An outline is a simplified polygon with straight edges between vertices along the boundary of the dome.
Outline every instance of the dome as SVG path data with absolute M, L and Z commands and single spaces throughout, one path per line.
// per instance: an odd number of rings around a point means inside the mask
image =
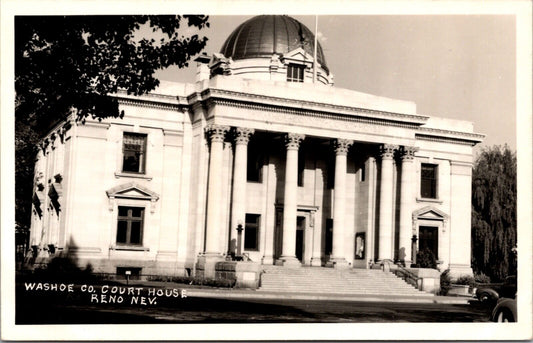
M 251 58 L 266 57 L 270 58 L 274 54 L 284 54 L 301 47 L 312 56 L 314 53 L 314 35 L 307 27 L 298 21 L 288 16 L 274 15 L 261 15 L 252 18 L 243 23 L 232 32 L 223 45 L 220 52 L 226 57 L 236 60 Z M 322 68 L 328 72 L 328 70 L 322 48 L 318 43 L 317 54 L 317 59 Z

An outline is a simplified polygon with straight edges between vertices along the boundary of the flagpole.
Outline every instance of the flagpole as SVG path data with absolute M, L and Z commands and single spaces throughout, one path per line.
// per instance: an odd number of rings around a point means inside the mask
M 316 65 L 317 65 L 317 45 L 318 39 L 317 41 L 318 27 L 318 15 L 315 15 L 315 26 L 314 45 L 313 65 L 313 83 L 316 83 L 317 75 L 317 69 Z

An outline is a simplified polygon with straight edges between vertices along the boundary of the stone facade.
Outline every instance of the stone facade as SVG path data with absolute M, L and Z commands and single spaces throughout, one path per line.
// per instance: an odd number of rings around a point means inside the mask
M 230 256 L 241 255 L 254 262 L 295 267 L 302 265 L 342 268 L 368 268 L 372 263 L 389 259 L 410 265 L 414 248 L 425 246 L 434 251 L 442 269 L 450 268 L 453 274 L 470 274 L 470 205 L 472 147 L 484 137 L 475 133 L 470 123 L 418 115 L 415 103 L 371 95 L 332 86 L 332 75 L 321 69 L 318 84 L 307 76 L 302 82 L 288 82 L 279 77 L 284 60 L 309 62 L 312 58 L 299 50 L 258 62 L 261 72 L 248 70 L 254 61 L 224 59 L 224 73 L 219 73 L 221 56 L 198 60 L 198 81 L 194 84 L 165 83 L 148 95 L 135 97 L 122 93 L 116 94 L 125 118 L 78 123 L 71 119 L 59 125 L 43 140 L 35 170 L 34 210 L 30 242 L 37 260 L 68 253 L 82 266 L 90 262 L 95 271 L 114 273 L 133 267 L 142 274 L 187 275 L 193 273 L 200 261 L 202 273 L 215 275 L 214 266 Z

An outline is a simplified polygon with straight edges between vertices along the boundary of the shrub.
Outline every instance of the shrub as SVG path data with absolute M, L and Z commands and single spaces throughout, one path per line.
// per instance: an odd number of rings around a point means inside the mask
M 178 283 L 179 284 L 196 285 L 212 287 L 217 287 L 230 288 L 235 287 L 236 281 L 232 279 L 209 279 L 197 277 L 183 276 L 163 276 L 153 275 L 147 278 L 151 281 L 161 281 Z
M 446 269 L 440 276 L 440 295 L 447 295 L 448 292 L 451 288 L 451 278 L 449 274 L 450 270 L 448 269 Z
M 435 257 L 433 253 L 429 248 L 425 248 L 417 253 L 417 261 L 416 261 L 419 268 L 429 268 L 436 269 L 437 265 L 437 262 Z
M 476 282 L 474 278 L 474 277 L 467 275 L 462 275 L 457 280 L 456 279 L 454 283 L 460 285 L 468 285 L 470 291 L 476 286 Z
M 479 274 L 476 274 L 474 277 L 475 280 L 477 284 L 481 284 L 490 283 L 491 281 L 490 277 L 486 275 L 483 273 Z

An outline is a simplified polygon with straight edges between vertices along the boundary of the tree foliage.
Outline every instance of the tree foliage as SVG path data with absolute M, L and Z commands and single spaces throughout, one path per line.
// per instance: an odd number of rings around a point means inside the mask
M 492 280 L 502 280 L 505 276 L 516 274 L 516 256 L 513 249 L 516 245 L 517 237 L 516 228 L 517 224 L 516 203 L 517 192 L 516 175 L 516 154 L 506 146 L 496 146 L 482 150 L 475 163 L 473 171 L 472 194 L 472 259 L 474 271 L 478 273 L 483 273 L 490 276 Z
M 70 114 L 75 114 L 77 120 L 83 121 L 89 117 L 98 119 L 124 116 L 119 111 L 117 98 L 108 96 L 123 88 L 128 94 L 142 95 L 156 88 L 160 82 L 153 76 L 155 71 L 174 65 L 181 67 L 187 66 L 190 58 L 201 51 L 205 46 L 207 38 L 198 36 L 199 30 L 209 26 L 208 16 L 16 16 L 15 21 L 15 109 L 16 189 L 16 220 L 18 225 L 28 226 L 36 145 L 42 133 L 46 132 L 50 127 Z

